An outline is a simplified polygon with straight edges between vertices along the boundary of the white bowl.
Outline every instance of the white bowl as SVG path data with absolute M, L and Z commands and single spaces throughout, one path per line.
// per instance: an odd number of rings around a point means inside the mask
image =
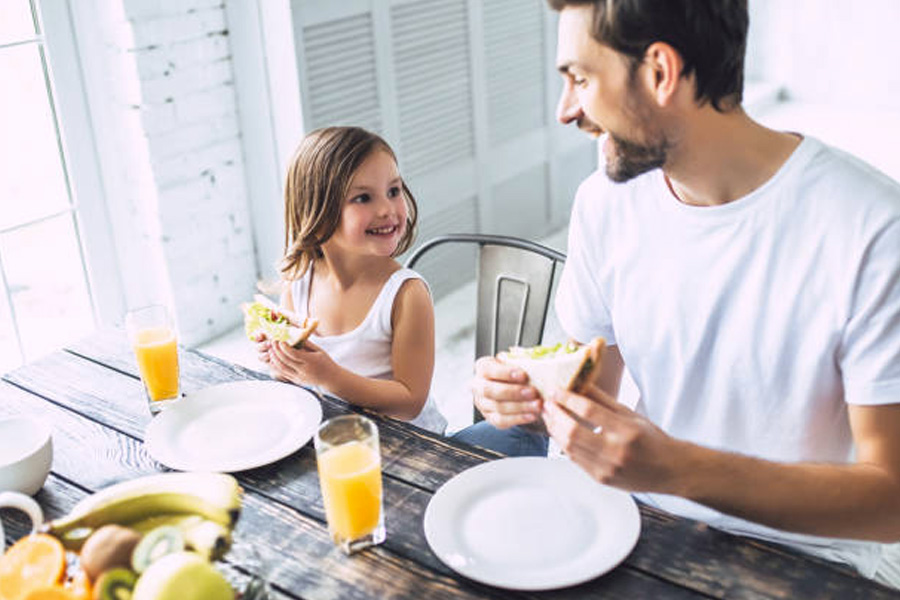
M 42 486 L 50 470 L 52 461 L 52 444 L 50 427 L 33 417 L 19 416 L 0 419 L 0 491 L 16 491 L 33 496 Z

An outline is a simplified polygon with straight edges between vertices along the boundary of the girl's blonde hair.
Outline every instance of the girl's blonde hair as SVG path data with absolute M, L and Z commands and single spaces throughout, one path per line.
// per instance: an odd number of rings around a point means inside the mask
M 295 153 L 288 171 L 285 189 L 285 230 L 284 255 L 279 268 L 283 279 L 292 280 L 303 276 L 315 258 L 322 256 L 321 247 L 339 227 L 343 203 L 348 193 L 352 178 L 359 166 L 376 150 L 386 151 L 396 163 L 396 156 L 388 144 L 378 135 L 358 127 L 328 127 L 313 131 L 304 138 Z M 400 255 L 410 247 L 414 239 L 417 220 L 417 204 L 406 183 L 401 180 L 402 192 L 408 211 L 405 231 L 392 256 Z

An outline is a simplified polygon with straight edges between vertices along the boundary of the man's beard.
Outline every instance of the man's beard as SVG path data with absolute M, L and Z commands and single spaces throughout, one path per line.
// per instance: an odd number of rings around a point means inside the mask
M 645 173 L 664 166 L 670 146 L 667 136 L 662 130 L 654 128 L 647 136 L 648 142 L 637 142 L 620 137 L 609 131 L 609 142 L 613 144 L 612 157 L 607 157 L 606 166 L 606 174 L 612 181 L 620 183 L 625 182 Z M 629 78 L 629 93 L 625 102 L 625 111 L 629 113 L 633 122 L 648 125 L 654 122 L 651 109 L 639 92 L 637 82 L 637 68 L 632 68 Z
M 612 181 L 620 183 L 630 180 L 642 174 L 661 167 L 666 163 L 669 144 L 664 136 L 659 140 L 647 145 L 626 140 L 609 132 L 609 143 L 613 144 L 614 151 L 612 156 L 607 158 L 606 165 L 606 174 Z

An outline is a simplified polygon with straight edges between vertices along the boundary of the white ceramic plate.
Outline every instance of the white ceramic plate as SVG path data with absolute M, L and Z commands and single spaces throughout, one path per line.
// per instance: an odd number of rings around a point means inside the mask
M 154 459 L 170 468 L 187 471 L 237 472 L 269 464 L 287 456 L 300 448 L 311 439 L 322 419 L 321 405 L 312 393 L 298 386 L 276 382 L 247 380 L 211 386 L 189 395 L 154 418 L 145 432 L 145 446 Z
M 424 526 L 427 541 L 434 553 L 447 565 L 466 577 L 489 585 L 518 590 L 545 590 L 575 585 L 594 578 L 612 569 L 630 553 L 639 537 L 640 517 L 635 501 L 627 493 L 599 484 L 568 460 L 523 457 L 502 459 L 477 466 L 461 473 L 444 484 L 431 499 L 425 513 Z

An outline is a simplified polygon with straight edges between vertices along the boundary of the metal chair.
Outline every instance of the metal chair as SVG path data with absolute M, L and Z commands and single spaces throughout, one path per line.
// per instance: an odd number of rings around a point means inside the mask
M 513 345 L 530 346 L 541 342 L 549 306 L 555 273 L 559 265 L 565 262 L 565 254 L 537 243 L 516 237 L 482 234 L 447 234 L 428 240 L 415 250 L 404 263 L 406 267 L 413 268 L 420 258 L 434 248 L 446 244 L 474 244 L 479 248 L 476 267 L 477 291 L 475 338 L 475 358 L 494 354 Z M 478 421 L 481 417 L 476 409 L 474 418 Z

